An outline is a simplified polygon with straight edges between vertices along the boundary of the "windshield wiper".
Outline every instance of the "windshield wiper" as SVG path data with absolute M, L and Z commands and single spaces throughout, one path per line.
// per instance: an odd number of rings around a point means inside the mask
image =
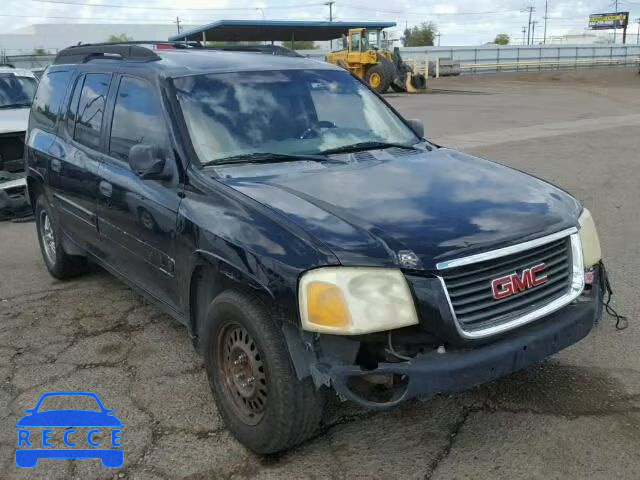
M 319 153 L 321 154 L 346 153 L 354 152 L 377 149 L 396 148 L 415 150 L 416 146 L 397 143 L 393 143 L 376 141 L 367 141 L 324 150 Z
M 298 154 L 291 154 L 264 152 L 254 152 L 251 153 L 235 155 L 205 162 L 201 166 L 207 166 L 231 164 L 242 163 L 272 163 L 285 162 L 302 161 L 306 160 L 309 161 L 335 163 L 345 163 L 322 155 Z
M 29 103 L 15 103 L 17 104 L 1 105 L 0 104 L 0 108 L 6 109 L 7 108 L 16 108 L 31 107 L 31 104 Z

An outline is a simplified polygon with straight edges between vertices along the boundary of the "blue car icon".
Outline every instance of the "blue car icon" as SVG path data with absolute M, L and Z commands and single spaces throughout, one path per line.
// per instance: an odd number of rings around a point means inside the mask
M 40 458 L 67 459 L 76 459 L 99 458 L 103 466 L 109 468 L 120 468 L 124 462 L 124 453 L 122 448 L 100 448 L 100 443 L 94 440 L 94 436 L 100 433 L 100 429 L 95 427 L 102 427 L 110 430 L 110 447 L 120 447 L 120 435 L 123 424 L 114 414 L 114 410 L 105 408 L 97 395 L 91 392 L 75 391 L 48 392 L 41 396 L 34 408 L 25 410 L 26 415 L 21 418 L 15 425 L 19 428 L 18 447 L 15 453 L 16 466 L 24 468 L 31 468 L 35 466 Z M 57 409 L 41 410 L 43 402 L 49 397 L 69 397 L 70 402 L 76 397 L 93 398 L 99 408 L 95 410 L 81 409 Z M 51 428 L 66 428 L 63 437 L 65 446 L 71 448 L 53 448 Z M 34 435 L 31 439 L 30 427 L 45 427 L 42 431 L 42 441 Z M 76 432 L 75 427 L 92 427 L 84 437 Z M 81 445 L 85 439 L 87 448 L 72 448 L 77 445 Z M 42 448 L 37 448 L 36 443 L 41 443 Z

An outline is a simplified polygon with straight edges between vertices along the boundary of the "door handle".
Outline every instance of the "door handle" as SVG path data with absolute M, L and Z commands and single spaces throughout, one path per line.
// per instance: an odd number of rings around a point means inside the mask
M 99 182 L 99 190 L 100 192 L 104 197 L 111 198 L 113 191 L 113 189 L 112 184 L 103 180 Z
M 54 158 L 54 159 L 51 160 L 51 170 L 57 173 L 61 172 L 61 165 L 62 165 L 60 160 Z

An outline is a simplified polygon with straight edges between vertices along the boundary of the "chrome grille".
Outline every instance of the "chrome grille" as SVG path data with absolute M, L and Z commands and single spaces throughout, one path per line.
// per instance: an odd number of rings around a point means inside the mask
M 561 238 L 554 238 L 547 243 L 538 244 L 528 249 L 490 259 L 444 269 L 440 273 L 449 297 L 452 310 L 460 328 L 467 332 L 477 331 L 508 323 L 531 312 L 535 311 L 567 295 L 572 290 L 573 276 L 573 258 L 571 236 L 565 236 Z M 515 273 L 522 276 L 523 270 L 541 263 L 545 264 L 544 274 L 549 280 L 545 283 L 514 294 L 498 301 L 493 297 L 492 280 Z

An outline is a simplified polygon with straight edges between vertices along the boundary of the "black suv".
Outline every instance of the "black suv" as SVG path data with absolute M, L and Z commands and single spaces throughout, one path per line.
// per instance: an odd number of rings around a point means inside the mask
M 591 215 L 571 195 L 539 179 L 495 163 L 435 145 L 424 139 L 420 122 L 404 120 L 386 101 L 345 70 L 313 60 L 239 52 L 216 52 L 192 49 L 158 50 L 138 45 L 91 45 L 64 49 L 42 78 L 31 113 L 27 142 L 28 186 L 44 260 L 53 277 L 64 278 L 79 274 L 90 258 L 150 298 L 185 325 L 203 353 L 215 400 L 228 427 L 242 443 L 261 454 L 289 448 L 310 436 L 319 423 L 327 387 L 361 406 L 384 409 L 416 396 L 459 391 L 530 365 L 584 338 L 601 315 L 603 277 L 599 241 Z

